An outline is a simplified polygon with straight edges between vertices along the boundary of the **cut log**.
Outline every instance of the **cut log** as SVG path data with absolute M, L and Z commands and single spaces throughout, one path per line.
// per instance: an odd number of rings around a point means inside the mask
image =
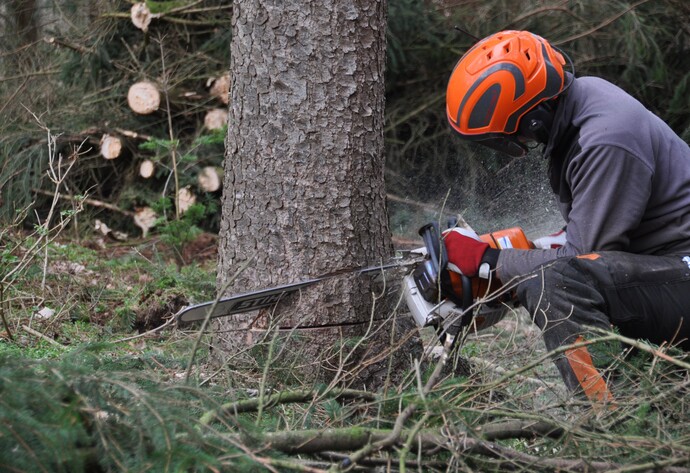
M 222 168 L 219 168 L 211 166 L 207 166 L 202 169 L 197 178 L 199 186 L 204 192 L 215 192 L 221 189 L 223 172 Z
M 212 130 L 216 130 L 221 129 L 227 124 L 228 110 L 224 109 L 217 108 L 215 109 L 209 110 L 206 114 L 204 121 L 204 125 L 207 129 Z
M 196 203 L 196 197 L 191 191 L 189 187 L 186 187 L 179 190 L 177 198 L 177 208 L 180 214 L 186 212 L 190 207 Z
M 120 231 L 116 231 L 112 230 L 109 226 L 100 220 L 96 219 L 94 223 L 94 229 L 99 233 L 104 236 L 111 238 L 117 241 L 125 241 L 129 238 L 128 234 Z
M 218 98 L 221 102 L 225 104 L 229 104 L 230 76 L 229 72 L 222 76 L 214 78 L 210 78 L 207 82 L 207 86 L 210 86 L 209 94 L 214 97 Z
M 131 9 L 131 20 L 135 27 L 145 32 L 147 31 L 153 17 L 152 13 L 148 7 L 145 2 L 140 2 L 134 4 Z
M 118 158 L 122 152 L 122 140 L 115 136 L 104 134 L 101 139 L 100 146 L 100 152 L 102 156 L 106 159 L 110 160 Z
M 157 215 L 154 210 L 149 207 L 139 207 L 135 209 L 134 222 L 138 227 L 142 229 L 142 234 L 143 238 L 146 238 L 150 229 L 154 227 L 157 219 Z
M 154 174 L 155 168 L 155 164 L 152 160 L 146 159 L 140 165 L 139 169 L 139 173 L 142 178 L 147 179 L 151 178 Z
M 157 87 L 154 83 L 147 81 L 142 81 L 134 84 L 130 87 L 127 98 L 129 106 L 135 113 L 145 115 L 153 113 L 159 109 L 161 101 L 161 94 Z

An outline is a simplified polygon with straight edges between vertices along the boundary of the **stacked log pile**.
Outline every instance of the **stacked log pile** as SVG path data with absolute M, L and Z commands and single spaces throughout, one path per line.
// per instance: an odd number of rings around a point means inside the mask
M 55 155 L 77 160 L 60 191 L 60 202 L 66 209 L 82 195 L 91 222 L 99 221 L 98 228 L 126 232 L 132 237 L 147 237 L 154 233 L 161 218 L 179 218 L 194 205 L 202 205 L 208 209 L 217 209 L 222 185 L 223 142 L 227 123 L 230 85 L 229 60 L 231 5 L 221 0 L 183 0 L 172 2 L 145 1 L 129 5 L 125 3 L 100 5 L 97 18 L 80 39 L 52 36 L 46 38 L 42 46 L 72 61 L 62 61 L 67 69 L 77 63 L 93 68 L 88 71 L 104 82 L 91 84 L 84 76 L 63 71 L 93 105 L 79 107 L 68 116 L 46 125 L 57 138 Z M 42 202 L 50 203 L 55 190 L 46 179 L 30 182 L 29 189 L 40 217 Z M 198 222 L 204 230 L 217 231 L 217 217 Z M 45 153 L 45 139 L 35 141 L 36 154 Z M 13 174 L 26 176 L 30 171 L 20 170 Z M 100 56 L 108 58 L 99 63 Z

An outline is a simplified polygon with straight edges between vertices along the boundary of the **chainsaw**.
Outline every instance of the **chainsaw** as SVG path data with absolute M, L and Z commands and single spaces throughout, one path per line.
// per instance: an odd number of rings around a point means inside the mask
M 438 224 L 434 222 L 424 226 L 418 231 L 425 244 L 425 259 L 414 267 L 413 271 L 403 278 L 403 292 L 407 306 L 418 327 L 434 327 L 444 346 L 447 342 L 452 346 L 456 337 L 464 330 L 483 330 L 501 321 L 516 300 L 510 291 L 497 297 L 502 284 L 493 276 L 488 268 L 480 268 L 478 276 L 471 278 L 447 269 L 448 262 L 442 235 Z M 469 237 L 486 242 L 491 248 L 500 249 L 512 248 L 519 249 L 532 249 L 536 246 L 529 241 L 521 228 L 515 227 L 485 234 L 480 236 L 470 229 L 459 227 L 462 233 Z M 456 223 L 451 221 L 448 228 L 454 228 Z
M 289 295 L 333 277 L 354 273 L 364 274 L 378 272 L 393 268 L 412 268 L 411 272 L 403 277 L 402 289 L 406 303 L 418 327 L 435 327 L 442 342 L 453 341 L 461 331 L 467 329 L 482 330 L 491 326 L 501 320 L 510 308 L 509 304 L 513 299 L 510 293 L 487 302 L 477 303 L 502 287 L 500 282 L 487 271 L 481 271 L 479 276 L 472 278 L 447 270 L 447 256 L 439 223 L 430 223 L 418 230 L 425 247 L 410 251 L 406 257 L 401 257 L 386 264 L 333 272 L 298 282 L 255 291 L 185 307 L 176 314 L 177 323 L 185 323 L 232 315 L 275 306 Z M 471 229 L 461 228 L 467 235 L 488 243 L 492 248 L 501 249 L 511 248 L 528 249 L 563 243 L 565 236 L 564 232 L 530 242 L 520 227 L 514 227 L 479 236 Z M 457 220 L 450 220 L 449 228 L 457 226 Z

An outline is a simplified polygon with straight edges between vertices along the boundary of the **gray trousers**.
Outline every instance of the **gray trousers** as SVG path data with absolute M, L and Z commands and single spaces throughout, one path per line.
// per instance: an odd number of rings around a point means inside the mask
M 517 289 L 518 298 L 531 314 L 535 323 L 541 328 L 546 347 L 551 351 L 588 338 L 584 325 L 608 329 L 615 325 L 620 334 L 631 338 L 647 340 L 655 344 L 669 343 L 690 351 L 690 257 L 683 255 L 666 256 L 640 255 L 621 252 L 598 252 L 588 255 L 563 258 L 544 265 L 537 270 L 537 277 L 522 282 Z M 555 363 L 567 387 L 574 391 L 582 390 L 590 398 L 602 400 L 611 397 L 599 368 L 608 361 L 594 345 L 563 351 L 555 357 Z

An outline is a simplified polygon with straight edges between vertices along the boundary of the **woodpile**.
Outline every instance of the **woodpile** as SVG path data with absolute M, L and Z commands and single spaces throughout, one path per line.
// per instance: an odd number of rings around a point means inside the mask
M 101 26 L 86 27 L 89 33 L 78 40 L 61 33 L 52 32 L 43 39 L 40 46 L 66 57 L 75 69 L 47 75 L 46 80 L 59 77 L 67 85 L 54 97 L 54 102 L 65 101 L 65 90 L 80 90 L 82 106 L 70 106 L 69 114 L 55 115 L 66 119 L 51 125 L 55 136 L 55 155 L 74 162 L 68 183 L 58 197 L 62 210 L 84 204 L 98 221 L 87 226 L 97 235 L 106 240 L 125 237 L 147 237 L 175 226 L 166 224 L 177 218 L 191 220 L 204 231 L 217 232 L 219 223 L 218 217 L 198 219 L 199 212 L 188 212 L 193 205 L 200 204 L 206 209 L 218 209 L 222 187 L 225 131 L 227 126 L 231 79 L 229 68 L 229 30 L 218 26 L 229 24 L 233 2 L 160 2 L 133 0 L 129 2 L 102 2 L 95 6 Z M 38 176 L 23 188 L 17 177 L 15 188 L 27 192 L 17 202 L 30 202 L 38 208 L 36 215 L 43 215 L 43 207 L 50 209 L 54 191 L 47 179 L 39 180 L 43 171 L 21 162 L 37 163 L 45 160 L 46 138 L 33 140 L 23 139 L 11 150 L 31 146 L 31 159 L 16 159 L 17 169 L 5 171 L 15 176 Z

